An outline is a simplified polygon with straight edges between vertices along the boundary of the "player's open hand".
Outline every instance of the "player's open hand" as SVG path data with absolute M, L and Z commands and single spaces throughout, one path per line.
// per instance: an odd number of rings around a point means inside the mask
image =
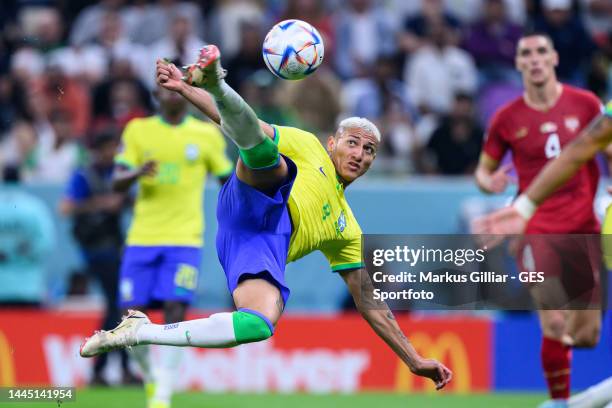
M 526 228 L 527 220 L 512 206 L 508 206 L 493 212 L 485 216 L 475 219 L 472 225 L 472 232 L 476 234 L 494 234 L 507 235 L 522 234 Z
M 493 174 L 492 174 L 488 183 L 487 189 L 492 193 L 501 193 L 505 191 L 507 187 L 510 183 L 515 183 L 516 179 L 508 173 L 513 169 L 512 163 L 508 163 L 498 168 Z
M 525 230 L 528 221 L 512 206 L 508 206 L 492 213 L 475 219 L 471 224 L 472 233 L 480 235 L 478 242 L 482 245 L 490 247 L 495 247 L 504 241 L 508 235 L 513 235 L 522 234 Z
M 157 162 L 153 160 L 149 160 L 142 165 L 139 170 L 139 175 L 143 176 L 154 177 L 157 173 Z
M 184 82 L 182 80 L 182 73 L 178 67 L 164 59 L 158 59 L 156 63 L 156 75 L 157 83 L 166 89 L 173 91 L 179 92 L 182 88 L 184 86 Z
M 422 359 L 417 366 L 412 372 L 416 375 L 424 377 L 429 378 L 434 382 L 436 386 L 436 390 L 440 390 L 447 384 L 451 381 L 453 375 L 450 369 L 449 369 L 441 363 L 436 360 L 432 359 Z

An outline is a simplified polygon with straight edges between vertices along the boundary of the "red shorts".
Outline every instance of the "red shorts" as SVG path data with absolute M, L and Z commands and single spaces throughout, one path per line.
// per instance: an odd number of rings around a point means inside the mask
M 517 262 L 521 271 L 535 271 L 544 273 L 544 279 L 559 278 L 568 301 L 579 301 L 581 305 L 598 305 L 601 299 L 600 276 L 602 269 L 602 256 L 600 234 L 539 234 L 537 235 L 525 235 L 518 247 Z

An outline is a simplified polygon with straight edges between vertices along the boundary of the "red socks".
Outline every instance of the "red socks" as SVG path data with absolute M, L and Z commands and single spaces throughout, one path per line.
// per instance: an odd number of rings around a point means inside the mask
M 543 337 L 541 352 L 541 360 L 551 399 L 568 399 L 570 395 L 570 382 L 571 360 L 571 348 L 558 340 L 546 337 Z

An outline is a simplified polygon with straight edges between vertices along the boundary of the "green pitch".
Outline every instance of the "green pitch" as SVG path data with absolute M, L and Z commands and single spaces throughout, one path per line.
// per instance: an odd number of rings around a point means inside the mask
M 429 395 L 425 394 L 407 395 L 372 393 L 351 395 L 261 394 L 205 394 L 197 392 L 176 394 L 173 401 L 173 408 L 342 408 L 404 408 L 408 407 L 445 408 L 518 408 L 535 407 L 546 398 L 544 394 L 507 394 L 465 395 L 441 394 Z M 109 389 L 87 389 L 77 390 L 77 400 L 73 402 L 65 402 L 59 405 L 62 408 L 145 408 L 144 392 L 137 388 L 111 388 Z M 25 404 L 13 403 L 9 405 L 14 408 L 25 407 L 39 408 L 48 407 L 58 407 L 57 403 L 39 403 Z

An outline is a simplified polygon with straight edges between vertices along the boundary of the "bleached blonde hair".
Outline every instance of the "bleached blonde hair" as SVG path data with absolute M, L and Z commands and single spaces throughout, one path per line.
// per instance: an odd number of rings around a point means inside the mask
M 381 136 L 380 132 L 374 123 L 365 118 L 356 116 L 344 119 L 339 123 L 338 127 L 337 134 L 343 133 L 345 129 L 354 128 L 361 129 L 373 135 L 379 143 L 381 140 Z

